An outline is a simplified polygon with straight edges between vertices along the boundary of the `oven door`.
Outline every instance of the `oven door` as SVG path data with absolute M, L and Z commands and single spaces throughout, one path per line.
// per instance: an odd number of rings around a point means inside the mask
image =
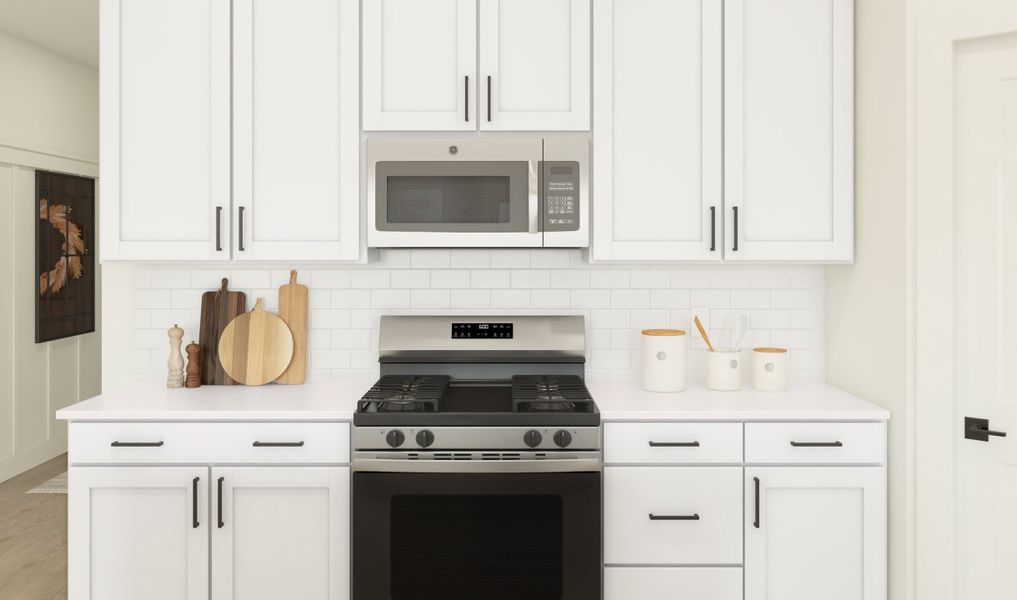
M 601 473 L 382 473 L 358 472 L 353 474 L 353 600 L 587 600 L 601 598 Z
M 370 246 L 542 246 L 542 241 L 538 170 L 542 157 L 542 141 L 538 139 L 479 140 L 475 139 L 375 139 L 368 142 L 368 195 L 370 199 L 368 242 Z

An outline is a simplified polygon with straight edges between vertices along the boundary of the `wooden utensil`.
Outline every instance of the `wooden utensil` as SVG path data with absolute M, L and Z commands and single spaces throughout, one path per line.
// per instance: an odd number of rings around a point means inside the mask
M 713 352 L 714 350 L 706 331 L 700 321 L 698 316 L 694 316 L 694 322 L 698 330 L 705 342 L 710 352 Z
M 209 385 L 232 385 L 238 383 L 230 378 L 220 364 L 218 349 L 219 341 L 223 331 L 229 322 L 246 311 L 246 295 L 242 292 L 227 291 L 228 279 L 223 278 L 220 290 L 207 292 L 202 295 L 199 337 L 199 344 L 202 348 L 201 359 L 201 383 Z
M 302 384 L 305 380 L 307 333 L 308 287 L 296 282 L 297 270 L 291 270 L 289 282 L 279 287 L 279 315 L 288 326 L 293 337 L 293 356 L 288 368 L 275 382 L 282 384 Z
M 262 385 L 277 379 L 288 367 L 293 355 L 293 336 L 285 323 L 278 315 L 262 310 L 262 301 L 259 297 L 252 311 L 239 315 L 226 326 L 219 341 L 218 351 L 220 363 L 227 374 L 238 382 L 248 385 Z

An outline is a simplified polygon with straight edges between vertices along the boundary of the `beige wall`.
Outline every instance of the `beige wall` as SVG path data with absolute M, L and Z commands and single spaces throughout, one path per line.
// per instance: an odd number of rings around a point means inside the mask
M 34 235 L 39 212 L 35 206 L 34 170 L 42 169 L 97 176 L 98 134 L 98 72 L 0 32 L 0 81 L 5 82 L 0 97 L 0 482 L 65 451 L 66 424 L 53 419 L 54 410 L 99 392 L 101 347 L 99 332 L 43 344 L 34 344 L 34 319 L 37 278 L 34 265 Z M 102 279 L 96 273 L 97 289 Z

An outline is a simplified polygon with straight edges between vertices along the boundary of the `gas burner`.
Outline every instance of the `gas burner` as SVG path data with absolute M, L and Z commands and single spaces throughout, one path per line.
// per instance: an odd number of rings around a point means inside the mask
M 384 376 L 366 393 L 358 404 L 358 412 L 369 413 L 433 413 L 439 410 L 438 403 L 449 383 L 448 376 Z
M 378 403 L 378 412 L 427 412 L 427 404 L 416 400 L 411 397 L 398 395 Z
M 550 398 L 540 397 L 532 401 L 528 402 L 527 407 L 529 412 L 576 412 L 576 403 L 567 401 L 560 396 L 548 397 Z

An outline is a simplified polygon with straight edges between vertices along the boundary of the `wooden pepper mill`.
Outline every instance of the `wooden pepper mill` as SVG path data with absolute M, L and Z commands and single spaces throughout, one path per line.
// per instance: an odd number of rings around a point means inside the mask
M 185 388 L 197 388 L 201 386 L 201 357 L 202 347 L 193 341 L 185 347 L 187 355 L 187 360 Z
M 184 365 L 183 357 L 180 351 L 184 330 L 176 324 L 167 330 L 170 341 L 171 352 L 167 364 L 168 369 L 167 388 L 176 388 L 183 387 L 184 383 L 184 375 L 183 371 Z

